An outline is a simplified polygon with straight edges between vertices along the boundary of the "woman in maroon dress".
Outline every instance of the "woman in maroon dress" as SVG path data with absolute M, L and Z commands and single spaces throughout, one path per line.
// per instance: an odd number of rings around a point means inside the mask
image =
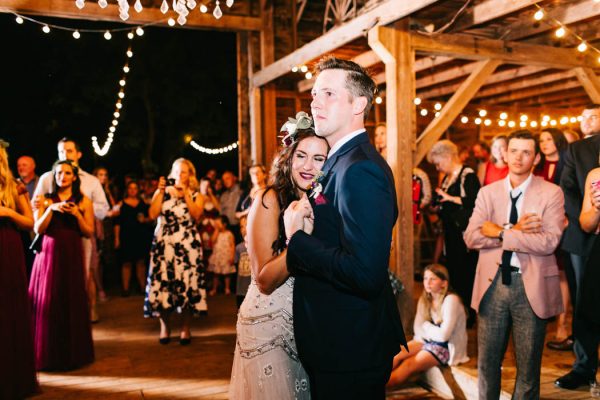
M 37 370 L 66 370 L 75 369 L 93 361 L 94 354 L 87 298 L 85 286 L 81 235 L 89 237 L 93 234 L 94 220 L 91 200 L 81 194 L 77 167 L 68 160 L 56 162 L 53 168 L 54 182 L 49 198 L 36 202 L 43 204 L 35 213 L 35 231 L 39 234 L 44 234 L 41 252 L 37 254 L 33 267 L 29 293 L 33 308 L 33 320 L 36 366 Z
M 0 303 L 0 399 L 17 399 L 26 397 L 36 392 L 38 387 L 34 365 L 33 340 L 31 334 L 30 305 L 27 295 L 27 281 L 24 252 L 20 235 L 17 229 L 30 230 L 33 226 L 33 219 L 26 189 L 20 190 L 8 166 L 8 156 L 6 150 L 8 143 L 0 139 Z

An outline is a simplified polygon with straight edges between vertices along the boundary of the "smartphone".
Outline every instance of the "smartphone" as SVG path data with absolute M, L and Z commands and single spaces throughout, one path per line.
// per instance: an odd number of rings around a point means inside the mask
M 174 186 L 175 184 L 175 179 L 173 178 L 168 178 L 167 181 L 167 186 Z

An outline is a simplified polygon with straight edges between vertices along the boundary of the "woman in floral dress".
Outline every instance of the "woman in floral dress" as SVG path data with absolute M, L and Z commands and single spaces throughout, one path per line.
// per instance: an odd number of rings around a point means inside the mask
M 169 316 L 173 311 L 182 314 L 182 325 L 179 344 L 186 345 L 191 342 L 190 325 L 190 317 L 207 311 L 205 284 L 205 269 L 202 259 L 202 251 L 201 238 L 197 223 L 203 211 L 203 197 L 197 192 L 198 184 L 194 165 L 188 159 L 180 158 L 173 163 L 169 178 L 169 186 L 164 176 L 159 179 L 158 188 L 153 197 L 149 210 L 149 217 L 158 220 L 151 251 L 149 272 L 144 309 L 144 317 L 160 317 L 160 331 L 159 342 L 164 345 L 170 342 Z

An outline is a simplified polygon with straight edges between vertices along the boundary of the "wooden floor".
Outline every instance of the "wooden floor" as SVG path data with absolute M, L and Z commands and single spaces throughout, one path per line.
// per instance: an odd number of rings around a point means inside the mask
M 55 373 L 39 373 L 42 393 L 33 398 L 38 399 L 226 399 L 234 350 L 236 311 L 234 296 L 219 295 L 210 299 L 208 316 L 194 320 L 192 330 L 193 339 L 190 346 L 180 346 L 178 340 L 179 320 L 173 320 L 172 342 L 165 346 L 158 344 L 158 320 L 142 318 L 142 296 L 134 296 L 126 298 L 114 297 L 100 306 L 101 322 L 93 326 L 96 361 L 92 364 L 76 371 Z M 545 350 L 543 356 L 542 387 L 542 399 L 589 399 L 589 391 L 565 391 L 554 388 L 553 383 L 556 378 L 569 370 L 574 358 L 571 353 Z M 428 392 L 415 384 L 389 394 L 387 399 L 440 399 L 437 395 Z M 509 348 L 503 369 L 503 390 L 512 392 L 515 377 L 514 358 Z M 476 379 L 476 354 L 475 332 L 471 329 L 469 348 L 470 362 L 460 367 Z

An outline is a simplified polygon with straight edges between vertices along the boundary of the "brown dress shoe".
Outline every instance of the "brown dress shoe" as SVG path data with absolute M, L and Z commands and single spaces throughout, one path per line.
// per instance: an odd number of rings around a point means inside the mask
M 572 351 L 573 349 L 574 342 L 572 337 L 571 336 L 561 341 L 549 341 L 546 346 L 550 349 L 560 351 Z

